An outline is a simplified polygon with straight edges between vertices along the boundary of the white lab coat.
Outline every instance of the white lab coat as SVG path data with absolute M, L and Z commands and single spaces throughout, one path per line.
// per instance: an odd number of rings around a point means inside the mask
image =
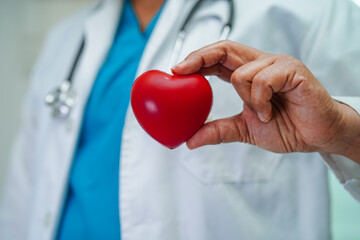
M 129 106 L 122 138 L 120 165 L 119 211 L 122 240 L 176 240 L 261 239 L 329 239 L 329 201 L 326 162 L 353 196 L 360 201 L 360 166 L 345 158 L 333 155 L 313 153 L 275 154 L 246 144 L 236 143 L 204 147 L 190 152 L 184 145 L 172 151 L 163 147 L 146 134 L 136 121 Z M 0 214 L 0 240 L 29 239 L 37 240 L 54 238 L 63 203 L 67 180 L 84 108 L 95 77 L 111 45 L 122 4 L 115 0 L 106 0 L 99 6 L 85 10 L 62 23 L 50 33 L 40 58 L 33 72 L 32 83 L 24 108 L 22 128 L 15 144 Z M 269 52 L 290 54 L 306 64 L 333 96 L 356 96 L 351 98 L 338 98 L 360 111 L 360 9 L 345 0 L 235 0 L 235 24 L 229 39 Z M 144 52 L 138 70 L 138 75 L 149 69 L 167 70 L 170 54 L 180 25 L 194 4 L 195 0 L 168 0 Z M 44 105 L 43 98 L 49 91 L 59 85 L 69 71 L 84 33 L 86 37 L 85 49 L 76 72 L 73 85 L 77 92 L 77 102 L 69 118 L 65 120 L 55 120 L 50 117 L 50 109 Z M 208 1 L 195 18 L 189 30 L 179 61 L 190 52 L 218 39 L 221 28 L 220 22 L 214 18 L 202 18 L 212 12 L 227 15 L 227 4 Z M 242 110 L 242 103 L 230 84 L 225 83 L 213 77 L 210 81 L 214 92 L 214 102 L 211 117 L 215 119 L 236 114 Z

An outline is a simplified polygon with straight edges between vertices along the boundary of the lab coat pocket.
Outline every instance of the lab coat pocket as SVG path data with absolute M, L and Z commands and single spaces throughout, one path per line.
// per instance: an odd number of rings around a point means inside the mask
M 274 175 L 281 161 L 283 154 L 278 154 L 263 150 L 255 146 L 239 143 L 230 143 L 213 146 L 206 146 L 192 151 L 188 150 L 181 151 L 180 157 L 181 164 L 196 177 L 200 181 L 207 184 L 228 183 L 241 183 L 264 182 L 269 182 Z

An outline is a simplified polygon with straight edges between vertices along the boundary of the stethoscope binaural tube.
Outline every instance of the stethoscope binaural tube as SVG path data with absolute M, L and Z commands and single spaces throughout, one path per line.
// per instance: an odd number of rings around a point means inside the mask
M 47 105 L 52 108 L 52 117 L 59 119 L 66 119 L 70 114 L 73 107 L 75 103 L 76 98 L 76 94 L 72 87 L 73 83 L 73 76 L 78 65 L 80 59 L 82 55 L 84 48 L 86 42 L 85 35 L 83 35 L 81 42 L 67 79 L 62 82 L 59 87 L 58 87 L 45 96 L 44 100 Z M 204 0 L 198 0 L 186 18 L 180 29 L 175 43 L 171 55 L 169 63 L 169 69 L 175 64 L 180 53 L 186 34 L 186 28 L 194 15 L 201 5 Z M 224 24 L 221 35 L 220 40 L 224 40 L 227 39 L 232 29 L 234 11 L 234 7 L 233 0 L 229 0 L 229 7 L 230 11 L 228 21 Z
M 186 29 L 190 21 L 196 12 L 200 7 L 202 2 L 206 1 L 204 0 L 198 0 L 195 4 L 186 18 L 180 29 L 172 51 L 171 54 L 169 63 L 168 68 L 169 69 L 175 65 L 179 56 L 182 47 L 186 36 Z M 227 40 L 232 29 L 234 12 L 234 5 L 233 0 L 228 0 L 229 4 L 229 17 L 227 21 L 224 25 L 219 40 Z

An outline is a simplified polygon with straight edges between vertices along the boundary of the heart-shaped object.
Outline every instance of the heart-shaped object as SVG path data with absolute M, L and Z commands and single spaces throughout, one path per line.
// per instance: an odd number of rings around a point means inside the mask
M 172 75 L 156 70 L 151 70 L 140 75 L 134 83 L 131 92 L 131 105 L 136 118 L 144 130 L 152 137 L 163 145 L 171 149 L 174 149 L 189 139 L 205 122 L 210 112 L 212 104 L 212 92 L 210 84 L 201 74 L 181 75 Z

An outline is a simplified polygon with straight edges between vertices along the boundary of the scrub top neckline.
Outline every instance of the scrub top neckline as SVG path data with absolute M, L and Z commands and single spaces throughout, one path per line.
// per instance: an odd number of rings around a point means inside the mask
M 159 16 L 159 14 L 163 11 L 161 11 L 163 7 L 165 4 L 166 0 L 165 0 L 159 9 L 152 17 L 148 23 L 145 27 L 143 31 L 141 29 L 140 23 L 134 9 L 132 3 L 131 4 L 130 0 L 126 0 L 124 3 L 124 8 L 129 8 L 130 10 L 129 12 L 131 17 L 133 21 L 135 21 L 137 26 L 138 32 L 148 38 L 151 34 L 152 30 L 153 29 L 156 22 L 156 20 Z

